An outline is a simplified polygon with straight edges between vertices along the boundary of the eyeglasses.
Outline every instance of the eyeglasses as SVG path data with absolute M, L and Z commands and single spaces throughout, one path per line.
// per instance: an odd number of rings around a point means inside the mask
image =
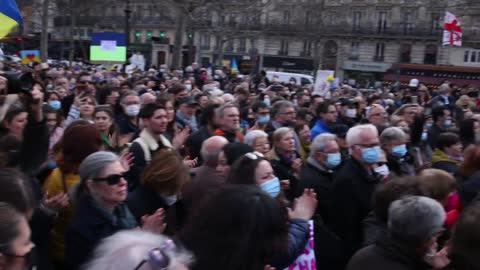
M 291 111 L 289 112 L 284 112 L 280 114 L 287 115 L 292 115 L 297 113 L 295 111 Z
M 84 80 L 77 82 L 80 84 L 88 84 L 92 85 L 94 83 L 91 81 Z
M 148 256 L 148 257 L 140 262 L 138 266 L 133 269 L 137 270 L 141 268 L 144 264 L 148 262 L 153 268 L 153 269 L 160 270 L 165 270 L 167 269 L 169 265 L 171 260 L 169 255 L 168 254 L 168 253 L 172 253 L 175 251 L 176 247 L 174 243 L 171 239 L 170 239 L 165 242 L 165 244 L 158 248 L 155 248 L 149 251 Z
M 103 178 L 96 178 L 92 179 L 93 181 L 98 182 L 107 182 L 107 184 L 112 186 L 115 185 L 119 184 L 121 181 L 121 180 L 125 178 L 125 173 L 121 173 L 123 174 L 113 174 Z

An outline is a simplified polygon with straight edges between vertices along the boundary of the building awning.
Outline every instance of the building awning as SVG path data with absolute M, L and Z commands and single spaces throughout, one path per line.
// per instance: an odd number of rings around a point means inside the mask
M 442 78 L 438 77 L 420 76 L 397 75 L 395 74 L 386 74 L 384 77 L 384 81 L 390 81 L 394 82 L 398 81 L 402 82 L 407 83 L 412 79 L 418 79 L 420 83 L 427 85 L 439 85 L 446 81 L 456 84 L 460 86 L 469 85 L 476 86 L 480 86 L 480 80 L 457 79 L 453 78 Z

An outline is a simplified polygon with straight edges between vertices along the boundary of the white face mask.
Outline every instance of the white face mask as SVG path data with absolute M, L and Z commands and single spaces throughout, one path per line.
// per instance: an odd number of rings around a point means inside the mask
M 169 196 L 163 197 L 163 198 L 168 206 L 170 206 L 177 202 L 178 198 L 178 196 L 176 195 L 171 195 L 173 196 Z
M 129 116 L 134 117 L 132 116 L 137 116 L 139 113 L 140 109 L 140 105 L 133 104 L 135 105 L 130 105 L 126 106 L 125 111 L 125 113 Z
M 192 84 L 185 84 L 185 86 L 188 91 L 192 90 Z
M 346 114 L 347 117 L 352 118 L 356 118 L 357 114 L 357 110 L 355 109 L 347 109 Z
M 390 173 L 388 166 L 385 164 L 383 165 L 378 167 L 374 169 L 375 172 L 381 175 L 385 178 L 388 177 L 388 176 Z

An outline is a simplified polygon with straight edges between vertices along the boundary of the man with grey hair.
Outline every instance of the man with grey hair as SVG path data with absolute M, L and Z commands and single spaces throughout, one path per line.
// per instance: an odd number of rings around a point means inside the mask
M 240 116 L 238 107 L 232 103 L 226 103 L 216 110 L 216 115 L 218 118 L 218 122 L 219 128 L 214 131 L 214 135 L 222 136 L 226 138 L 230 142 L 243 142 L 244 137 L 240 132 Z
M 333 186 L 334 202 L 334 228 L 342 240 L 345 259 L 348 260 L 361 246 L 363 234 L 362 233 L 362 222 L 371 210 L 371 201 L 374 190 L 382 177 L 373 171 L 372 165 L 379 162 L 382 154 L 379 141 L 377 128 L 370 124 L 366 125 L 358 125 L 348 130 L 346 139 L 351 157 L 339 171 L 336 175 Z
M 432 108 L 434 108 L 440 106 L 444 106 L 448 108 L 450 110 L 454 109 L 455 105 L 455 101 L 453 97 L 451 95 L 451 89 L 449 83 L 445 83 L 441 85 L 440 86 L 437 91 L 438 95 L 433 98 L 432 98 L 431 102 Z
M 296 112 L 295 107 L 293 103 L 289 101 L 282 100 L 275 103 L 271 109 L 271 113 L 272 121 L 266 126 L 265 130 L 269 135 L 271 137 L 274 131 L 282 127 L 288 127 L 293 128 L 295 124 L 296 120 Z M 295 147 L 297 152 L 301 152 L 300 151 L 301 144 L 297 133 L 294 131 L 295 141 Z
M 408 154 L 408 150 L 406 144 L 406 138 L 407 136 L 403 130 L 397 127 L 389 127 L 384 130 L 380 136 L 380 140 L 382 147 L 386 154 L 387 158 L 387 165 L 392 176 L 392 177 L 411 176 L 415 175 L 415 172 L 413 164 L 413 158 Z
M 318 204 L 316 214 L 321 217 L 322 221 L 317 225 L 322 227 L 321 231 L 331 231 L 332 225 L 332 218 L 334 209 L 332 188 L 334 180 L 335 169 L 337 169 L 341 162 L 341 156 L 339 146 L 336 141 L 336 136 L 329 133 L 323 133 L 315 138 L 311 145 L 311 150 L 307 161 L 301 169 L 297 192 L 299 197 L 305 189 L 313 189 L 317 194 Z M 333 247 L 339 247 L 339 239 L 328 234 L 319 234 L 314 238 L 320 240 L 314 244 L 317 256 L 317 267 L 320 269 L 337 269 L 341 260 L 341 252 Z
M 195 176 L 193 182 L 196 178 L 200 179 L 209 178 L 205 176 L 208 176 L 216 175 L 216 168 L 218 161 L 219 154 L 221 151 L 224 145 L 228 144 L 228 140 L 224 137 L 220 136 L 212 136 L 204 141 L 201 148 L 200 153 L 202 160 L 202 165 L 198 167 L 191 170 L 191 174 Z
M 443 227 L 446 216 L 444 208 L 436 201 L 430 198 L 419 196 L 408 196 L 396 201 L 390 205 L 388 213 L 388 233 L 382 237 L 374 244 L 364 248 L 357 252 L 350 261 L 346 270 L 360 270 L 367 269 L 371 270 L 390 269 L 442 269 L 448 265 L 449 261 L 446 250 L 437 251 L 437 239 L 444 231 Z
M 141 104 L 139 95 L 135 91 L 130 91 L 121 97 L 120 104 L 122 108 L 122 113 L 116 115 L 115 121 L 118 127 L 120 135 L 129 134 L 137 134 L 139 131 L 138 122 L 139 124 L 138 115 L 140 111 Z

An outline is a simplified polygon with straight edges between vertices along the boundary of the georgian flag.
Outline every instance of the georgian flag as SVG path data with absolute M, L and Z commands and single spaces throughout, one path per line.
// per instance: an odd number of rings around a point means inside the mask
M 443 45 L 458 46 L 462 46 L 462 29 L 460 25 L 460 23 L 457 19 L 455 15 L 449 12 L 446 12 L 445 17 L 444 23 L 443 40 Z

